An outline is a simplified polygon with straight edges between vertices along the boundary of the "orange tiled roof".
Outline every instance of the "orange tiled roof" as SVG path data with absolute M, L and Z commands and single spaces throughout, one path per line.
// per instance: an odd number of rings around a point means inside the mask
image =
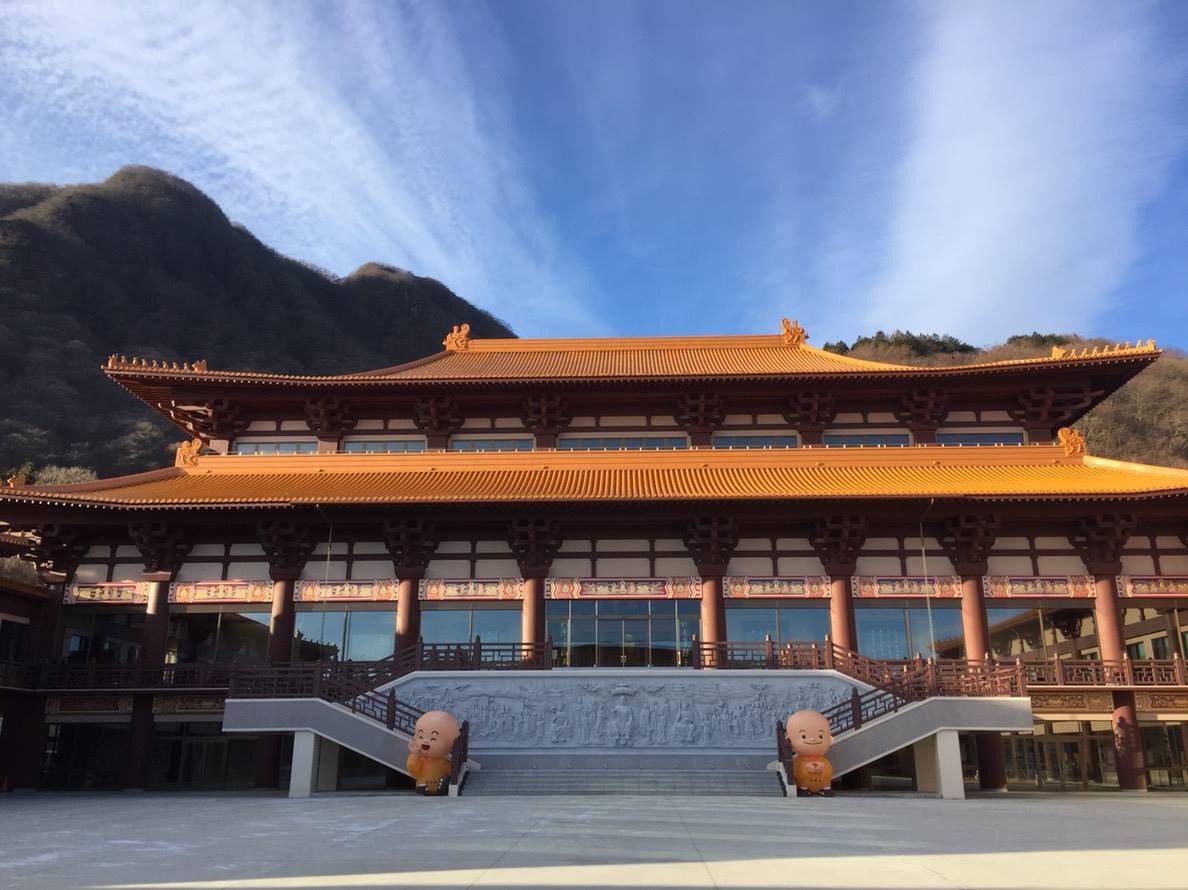
M 736 451 L 705 448 L 676 451 L 452 453 L 261 456 L 247 455 L 201 456 L 193 466 L 170 468 L 132 476 L 70 485 L 0 489 L 0 500 L 115 507 L 291 505 L 295 504 L 689 500 L 956 497 L 1050 499 L 1188 494 L 1188 470 L 1157 467 L 1066 454 L 1058 445 L 1013 446 L 873 448 Z
M 938 374 L 973 373 L 1024 366 L 1054 366 L 1128 359 L 1153 360 L 1159 353 L 1152 342 L 1101 349 L 1057 351 L 1049 357 L 947 366 L 923 367 L 869 361 L 836 354 L 801 343 L 790 345 L 782 335 L 684 337 L 456 340 L 445 350 L 408 363 L 370 371 L 335 375 L 289 375 L 258 372 L 209 370 L 204 362 L 188 365 L 166 364 L 113 356 L 104 369 L 114 377 L 147 380 L 190 380 L 274 383 L 335 383 L 380 384 L 392 382 L 467 382 L 547 380 L 608 380 L 879 375 L 933 376 Z

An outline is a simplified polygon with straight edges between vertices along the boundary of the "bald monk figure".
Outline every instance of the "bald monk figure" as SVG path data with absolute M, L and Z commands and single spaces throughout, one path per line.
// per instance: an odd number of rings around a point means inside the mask
M 788 717 L 785 726 L 785 736 L 795 755 L 793 762 L 793 779 L 798 789 L 808 793 L 824 795 L 829 790 L 832 777 L 832 767 L 824 755 L 833 742 L 828 722 L 824 716 L 814 710 L 801 710 Z
M 415 779 L 417 792 L 428 795 L 436 795 L 448 792 L 448 782 L 451 770 L 450 752 L 460 732 L 459 722 L 445 711 L 429 711 L 420 716 L 416 722 L 413 736 L 409 743 L 409 754 L 406 764 L 407 771 Z

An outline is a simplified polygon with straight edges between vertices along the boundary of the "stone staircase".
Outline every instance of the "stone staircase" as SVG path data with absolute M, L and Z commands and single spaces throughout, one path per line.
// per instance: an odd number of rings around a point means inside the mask
M 494 769 L 469 772 L 464 791 L 468 795 L 615 795 L 638 796 L 712 796 L 779 797 L 783 794 L 776 773 L 762 769 L 754 770 L 624 769 L 556 770 Z

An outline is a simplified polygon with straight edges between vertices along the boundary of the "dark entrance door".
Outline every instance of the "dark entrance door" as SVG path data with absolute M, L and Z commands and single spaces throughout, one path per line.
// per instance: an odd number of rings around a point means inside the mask
M 649 665 L 649 621 L 645 618 L 599 618 L 597 622 L 597 667 L 643 667 Z

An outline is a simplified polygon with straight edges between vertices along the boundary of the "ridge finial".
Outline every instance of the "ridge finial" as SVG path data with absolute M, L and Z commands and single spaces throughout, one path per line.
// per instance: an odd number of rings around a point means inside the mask
M 463 324 L 453 326 L 442 342 L 447 351 L 460 351 L 468 348 L 470 337 L 469 338 L 470 327 L 468 323 L 461 323 Z
M 804 345 L 807 340 L 807 334 L 804 328 L 795 320 L 790 320 L 784 317 L 781 321 L 781 336 L 785 345 L 796 347 Z
M 1059 443 L 1062 447 L 1066 456 L 1070 457 L 1083 456 L 1087 455 L 1087 444 L 1083 435 L 1072 427 L 1063 427 L 1058 430 L 1057 436 Z

